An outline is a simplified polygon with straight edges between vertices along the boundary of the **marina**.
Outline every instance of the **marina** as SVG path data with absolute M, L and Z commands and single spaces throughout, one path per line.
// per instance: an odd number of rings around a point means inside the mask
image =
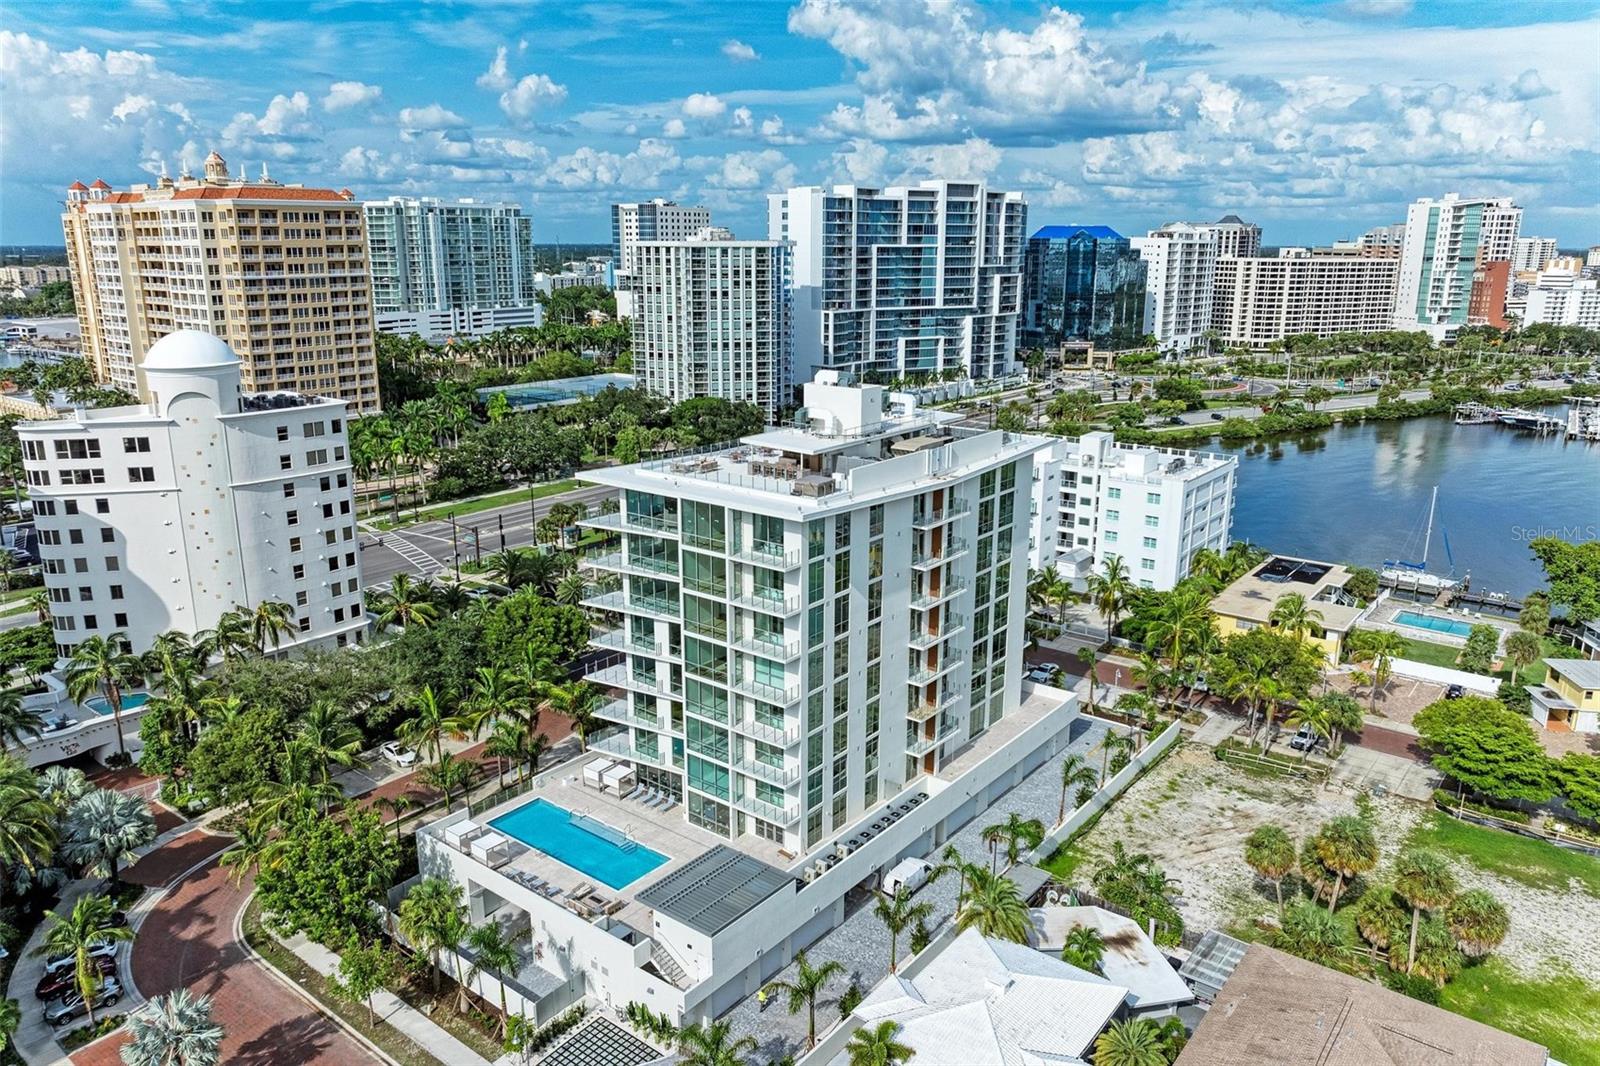
M 1502 408 L 1478 402 L 1457 404 L 1453 413 L 1454 424 L 1458 426 L 1475 425 L 1502 425 L 1519 431 L 1540 434 L 1564 434 L 1570 438 L 1585 440 L 1600 440 L 1600 400 L 1592 398 L 1574 398 L 1565 417 L 1525 408 L 1511 407 Z

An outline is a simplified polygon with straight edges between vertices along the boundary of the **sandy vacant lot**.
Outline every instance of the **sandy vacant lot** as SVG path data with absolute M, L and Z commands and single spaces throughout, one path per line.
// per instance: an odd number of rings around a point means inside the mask
M 1190 930 L 1203 930 L 1267 916 L 1275 910 L 1270 886 L 1258 885 L 1242 858 L 1243 841 L 1255 827 L 1270 823 L 1282 826 L 1297 840 L 1309 835 L 1331 816 L 1357 813 L 1354 795 L 1295 780 L 1254 776 L 1217 762 L 1209 750 L 1185 746 L 1132 786 L 1079 844 L 1086 857 L 1078 867 L 1081 884 L 1119 838 L 1129 850 L 1149 853 L 1181 887 L 1180 909 Z M 1498 954 L 1530 974 L 1550 962 L 1564 962 L 1589 981 L 1600 985 L 1600 901 L 1577 884 L 1561 890 L 1541 890 L 1489 873 L 1456 858 L 1456 871 L 1464 885 L 1489 889 L 1509 908 L 1513 930 Z M 1371 800 L 1383 857 L 1375 878 L 1384 879 L 1396 853 L 1428 811 L 1422 805 L 1390 796 Z

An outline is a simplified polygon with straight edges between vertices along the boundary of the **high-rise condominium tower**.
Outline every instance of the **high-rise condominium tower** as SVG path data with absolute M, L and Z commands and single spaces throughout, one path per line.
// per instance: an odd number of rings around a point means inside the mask
M 686 241 L 639 241 L 635 247 L 630 287 L 633 299 L 632 331 L 634 370 L 644 388 L 678 402 L 701 396 L 754 403 L 773 417 L 793 399 L 790 378 L 791 340 L 787 243 L 774 241 L 735 241 L 725 231 L 708 228 Z
M 372 300 L 362 209 L 349 192 L 285 184 L 263 177 L 255 181 L 230 176 L 225 161 L 214 152 L 206 158 L 203 177 L 180 176 L 118 192 L 103 181 L 70 186 L 62 220 L 80 322 L 84 355 L 99 380 L 148 399 L 141 369 L 144 353 L 160 338 L 180 329 L 202 330 L 223 338 L 240 357 L 242 386 L 247 393 L 289 390 L 344 399 L 356 414 L 379 410 Z
M 884 378 L 957 374 L 983 379 L 1012 371 L 1022 300 L 1022 273 L 1027 207 L 1020 193 L 991 190 L 979 182 L 929 181 L 914 186 L 877 189 L 852 185 L 798 187 L 769 197 L 769 237 L 794 242 L 795 370 L 797 380 L 806 381 L 817 368 Z
M 1164 351 L 1180 352 L 1200 347 L 1206 343 L 1205 335 L 1211 324 L 1214 273 L 1217 256 L 1216 236 L 1210 227 L 1177 222 L 1131 239 L 1131 244 L 1147 264 L 1145 327 Z
M 1218 257 L 1232 257 L 1245 258 L 1259 256 L 1261 249 L 1261 226 L 1246 222 L 1236 215 L 1230 214 L 1207 226 L 1216 239 Z
M 1474 274 L 1483 263 L 1514 259 L 1522 211 L 1509 197 L 1464 199 L 1452 192 L 1441 199 L 1419 199 L 1408 208 L 1396 293 L 1395 329 L 1424 330 L 1441 337 L 1445 331 L 1467 325 Z

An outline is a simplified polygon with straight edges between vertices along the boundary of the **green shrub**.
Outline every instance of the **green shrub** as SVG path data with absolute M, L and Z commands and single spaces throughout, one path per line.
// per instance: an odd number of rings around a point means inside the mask
M 1405 973 L 1399 970 L 1385 968 L 1382 973 L 1383 984 L 1389 989 L 1425 1003 L 1436 1006 L 1441 1002 L 1441 990 L 1432 980 Z

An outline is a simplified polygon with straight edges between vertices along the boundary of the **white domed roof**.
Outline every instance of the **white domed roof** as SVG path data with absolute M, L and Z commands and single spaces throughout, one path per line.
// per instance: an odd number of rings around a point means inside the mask
M 212 334 L 203 331 L 186 329 L 177 331 L 162 338 L 148 349 L 141 364 L 144 370 L 192 370 L 236 366 L 241 361 L 224 341 Z

